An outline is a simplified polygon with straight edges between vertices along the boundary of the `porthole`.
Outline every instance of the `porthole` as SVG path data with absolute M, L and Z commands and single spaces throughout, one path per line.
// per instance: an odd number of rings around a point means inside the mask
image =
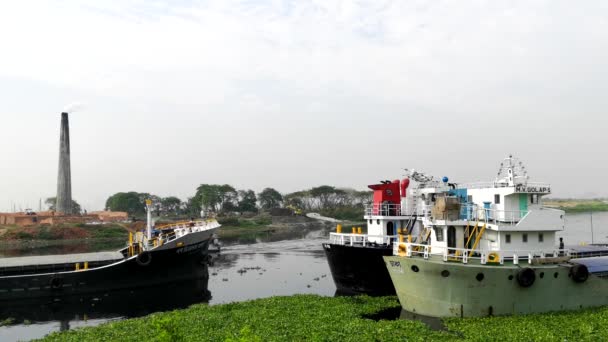
M 481 282 L 484 278 L 484 274 L 483 273 L 479 273 L 476 275 L 476 279 Z
M 514 276 L 513 275 L 509 275 L 508 279 L 511 280 L 513 280 Z
M 411 270 L 414 272 L 419 272 L 419 270 L 418 266 L 414 265 L 412 267 L 411 265 Z
M 557 272 L 554 273 L 554 278 L 558 278 L 559 273 Z
M 441 273 L 442 277 L 448 277 L 450 274 L 451 273 L 447 270 L 443 270 Z
M 540 276 L 539 274 L 540 278 L 544 278 L 544 272 L 540 272 Z

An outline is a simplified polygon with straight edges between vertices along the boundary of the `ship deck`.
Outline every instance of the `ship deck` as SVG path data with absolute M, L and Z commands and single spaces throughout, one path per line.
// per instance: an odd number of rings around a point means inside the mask
M 54 255 L 30 256 L 20 257 L 0 258 L 0 269 L 7 268 L 14 268 L 36 266 L 42 266 L 66 264 L 85 263 L 83 262 L 94 263 L 108 263 L 118 261 L 124 259 L 124 255 L 119 252 L 109 251 L 111 252 L 81 253 L 76 254 Z

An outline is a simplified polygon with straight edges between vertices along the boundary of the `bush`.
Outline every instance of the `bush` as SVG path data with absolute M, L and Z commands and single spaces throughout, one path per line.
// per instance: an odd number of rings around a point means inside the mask
M 30 233 L 22 231 L 20 231 L 15 234 L 16 239 L 23 240 L 33 239 L 33 235 Z
M 217 219 L 218 223 L 219 223 L 224 226 L 239 226 L 240 224 L 240 222 L 238 218 L 233 216 L 227 216 L 225 217 L 220 217 Z
M 339 208 L 328 209 L 320 211 L 320 214 L 323 216 L 329 217 L 341 220 L 358 221 L 362 221 L 364 213 L 363 208 L 359 207 L 337 207 Z

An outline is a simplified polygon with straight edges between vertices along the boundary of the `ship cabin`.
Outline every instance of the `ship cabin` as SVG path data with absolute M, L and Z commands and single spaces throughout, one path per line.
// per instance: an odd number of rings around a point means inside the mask
M 412 239 L 416 243 L 439 247 L 455 253 L 456 249 L 465 249 L 483 251 L 556 251 L 556 232 L 564 229 L 564 211 L 542 207 L 542 197 L 551 193 L 550 184 L 529 182 L 522 163 L 509 156 L 501 165 L 496 179 L 492 182 L 461 184 L 449 183 L 445 176 L 443 182 L 431 181 L 420 185 L 411 191 L 415 206 L 411 208 L 406 205 L 405 211 L 420 216 L 417 233 Z
M 373 202 L 366 207 L 364 218 L 367 224 L 367 241 L 379 244 L 390 244 L 398 239 L 411 243 L 435 247 L 447 250 L 452 254 L 464 249 L 489 252 L 494 251 L 557 251 L 556 232 L 564 230 L 564 211 L 543 207 L 543 197 L 551 193 L 550 184 L 530 182 L 524 167 L 520 161 L 509 155 L 500 166 L 497 176 L 494 181 L 462 184 L 450 183 L 446 176 L 440 181 L 422 173 L 411 170 L 408 178 L 401 180 L 385 181 L 369 186 L 373 191 Z
M 367 238 L 369 242 L 380 244 L 390 244 L 397 238 L 399 234 L 406 234 L 411 231 L 413 224 L 412 215 L 406 215 L 403 204 L 407 195 L 407 190 L 410 181 L 407 178 L 402 180 L 382 181 L 378 184 L 370 185 L 368 187 L 373 190 L 373 200 L 372 204 L 366 207 L 364 218 L 367 223 Z

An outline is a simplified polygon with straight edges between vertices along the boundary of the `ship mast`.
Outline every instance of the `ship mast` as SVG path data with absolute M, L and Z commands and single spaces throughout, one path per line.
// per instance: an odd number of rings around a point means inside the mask
M 152 209 L 152 202 L 150 199 L 146 199 L 145 201 L 146 205 L 147 217 L 147 238 L 149 241 L 152 237 L 152 225 L 151 221 Z

